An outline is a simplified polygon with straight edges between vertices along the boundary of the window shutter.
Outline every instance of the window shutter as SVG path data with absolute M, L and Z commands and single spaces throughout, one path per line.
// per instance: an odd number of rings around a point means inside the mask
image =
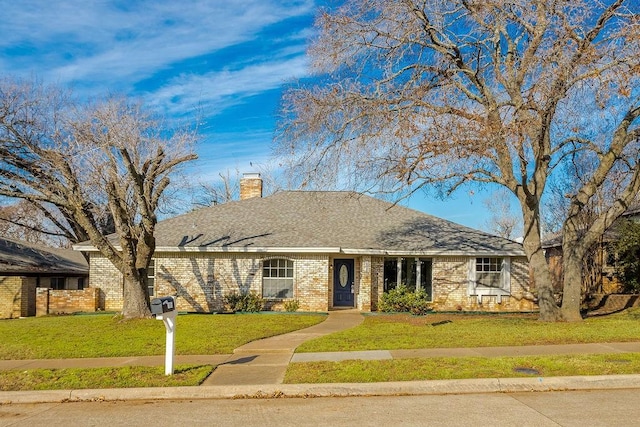
M 504 259 L 503 257 L 502 268 L 502 289 L 510 293 L 510 265 L 511 265 L 509 257 L 505 257 Z
M 468 263 L 468 295 L 475 295 L 476 293 L 475 289 L 476 289 L 476 258 L 469 258 Z

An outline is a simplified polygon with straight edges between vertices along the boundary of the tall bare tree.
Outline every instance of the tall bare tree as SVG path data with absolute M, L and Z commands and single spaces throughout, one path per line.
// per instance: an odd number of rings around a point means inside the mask
M 511 204 L 508 198 L 512 195 L 507 191 L 503 189 L 493 193 L 491 196 L 483 200 L 483 204 L 491 214 L 485 225 L 491 233 L 512 240 L 518 237 L 522 231 L 521 222 L 521 217 L 515 214 L 511 210 Z
M 279 152 L 290 157 L 290 170 L 311 184 L 318 179 L 339 176 L 340 182 L 375 183 L 378 190 L 410 193 L 436 185 L 447 194 L 468 183 L 495 183 L 513 192 L 520 204 L 524 228 L 524 248 L 534 275 L 541 320 L 579 320 L 580 316 L 575 264 L 587 244 L 622 212 L 640 186 L 637 163 L 638 139 L 640 52 L 639 2 L 630 0 L 368 0 L 347 0 L 341 8 L 322 12 L 317 23 L 319 34 L 309 51 L 321 83 L 290 88 L 285 95 Z M 565 289 L 561 309 L 555 302 L 550 274 L 541 246 L 541 202 L 548 178 L 576 152 L 588 154 L 596 166 L 580 188 L 569 196 L 571 206 L 565 226 Z M 616 202 L 578 238 L 574 218 L 612 173 L 625 174 L 625 185 L 615 198 Z
M 156 211 L 162 195 L 170 182 L 169 176 L 179 165 L 196 157 L 189 150 L 195 135 L 191 132 L 170 132 L 139 106 L 122 99 L 111 99 L 83 106 L 76 105 L 58 89 L 35 84 L 3 80 L 0 85 L 0 195 L 23 199 L 35 204 L 53 206 L 76 232 L 75 236 L 86 236 L 93 246 L 122 273 L 124 280 L 123 315 L 128 318 L 149 316 L 149 298 L 146 285 L 147 269 L 155 248 L 154 232 L 157 221 Z M 108 225 L 104 225 L 105 209 L 113 219 L 116 235 L 108 235 Z

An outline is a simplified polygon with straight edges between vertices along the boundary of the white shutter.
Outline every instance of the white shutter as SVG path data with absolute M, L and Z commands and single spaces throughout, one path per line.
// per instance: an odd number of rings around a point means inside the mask
M 505 257 L 504 259 L 503 257 L 502 268 L 502 289 L 510 294 L 510 259 L 509 257 Z
M 468 261 L 468 295 L 476 295 L 476 259 L 471 257 Z

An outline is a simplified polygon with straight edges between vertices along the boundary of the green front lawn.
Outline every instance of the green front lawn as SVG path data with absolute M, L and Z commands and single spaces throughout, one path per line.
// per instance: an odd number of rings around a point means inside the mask
M 0 320 L 0 359 L 28 359 L 104 357 L 162 355 L 165 351 L 165 328 L 162 321 L 153 319 L 123 321 L 112 314 L 59 316 L 5 320 Z M 242 314 L 226 315 L 196 314 L 178 315 L 176 322 L 176 354 L 182 355 L 199 354 L 229 354 L 236 348 L 251 341 L 309 327 L 325 320 L 327 315 L 317 314 L 266 314 Z
M 432 314 L 420 317 L 400 314 L 394 315 L 368 315 L 360 326 L 344 331 L 309 341 L 297 348 L 296 352 L 358 351 L 362 350 L 471 347 L 504 346 L 546 344 L 613 342 L 640 341 L 640 310 L 631 310 L 617 314 L 603 317 L 591 318 L 579 323 L 550 323 L 537 321 L 537 315 L 476 315 L 455 313 L 451 314 Z
M 213 370 L 212 366 L 204 365 L 200 366 L 180 365 L 175 368 L 173 375 L 168 376 L 164 375 L 164 367 L 143 367 L 139 366 L 131 367 L 82 369 L 83 368 L 63 369 L 44 369 L 3 371 L 0 375 L 0 391 L 7 391 L 87 389 L 112 388 L 151 387 L 195 386 L 201 384 Z
M 284 382 L 289 384 L 298 383 L 355 383 L 374 382 L 484 378 L 538 377 L 588 375 L 637 374 L 640 370 L 640 354 L 636 353 L 621 354 L 539 356 L 486 358 L 478 357 L 467 357 L 404 359 L 364 361 L 356 360 L 337 362 L 316 362 L 294 363 L 289 365 Z M 532 369 L 531 373 L 522 373 L 518 368 Z

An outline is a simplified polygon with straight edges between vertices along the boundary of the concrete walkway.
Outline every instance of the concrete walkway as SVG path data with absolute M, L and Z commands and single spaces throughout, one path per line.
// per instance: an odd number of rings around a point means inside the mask
M 243 385 L 282 384 L 287 367 L 291 360 L 297 347 L 304 342 L 314 338 L 355 327 L 362 323 L 363 317 L 359 311 L 351 309 L 330 311 L 328 318 L 324 322 L 305 329 L 252 342 L 238 348 L 234 350 L 234 354 L 216 368 L 214 372 L 208 377 L 202 385 Z

